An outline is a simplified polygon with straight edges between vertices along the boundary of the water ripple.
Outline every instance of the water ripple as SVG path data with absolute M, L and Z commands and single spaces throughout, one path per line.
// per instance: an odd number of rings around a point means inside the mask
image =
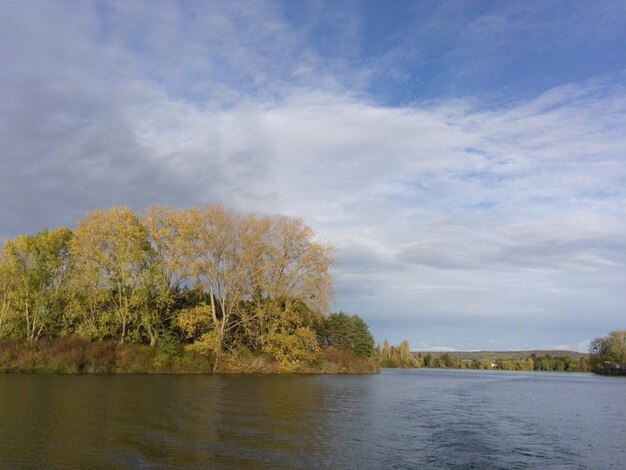
M 279 469 L 303 468 L 482 469 L 581 468 L 624 469 L 626 433 L 626 381 L 583 374 L 556 374 L 429 370 L 386 370 L 376 376 L 0 376 L 0 468 L 256 468 Z

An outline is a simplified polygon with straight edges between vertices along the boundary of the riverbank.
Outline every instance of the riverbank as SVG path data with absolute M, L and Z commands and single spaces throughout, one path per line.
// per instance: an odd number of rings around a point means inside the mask
M 0 340 L 0 373 L 47 373 L 70 374 L 208 374 L 212 373 L 214 358 L 191 350 L 153 347 L 142 344 L 120 343 L 106 341 L 92 342 L 78 338 L 46 338 L 31 344 L 24 340 Z M 307 374 L 321 373 L 332 374 L 358 374 L 378 372 L 378 367 L 371 358 L 360 357 L 349 351 L 329 348 L 322 348 L 316 358 L 309 363 L 304 363 L 289 372 Z M 222 356 L 217 372 L 238 374 L 251 373 L 277 374 L 284 373 L 279 363 L 272 355 L 265 353 L 254 353 L 244 350 Z

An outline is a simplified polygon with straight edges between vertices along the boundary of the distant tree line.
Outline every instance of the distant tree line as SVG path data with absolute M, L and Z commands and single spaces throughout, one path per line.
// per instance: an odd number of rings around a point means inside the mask
M 590 366 L 592 371 L 601 374 L 626 375 L 626 330 L 611 331 L 607 337 L 597 337 L 591 342 L 590 349 Z
M 450 353 L 446 353 L 435 355 L 431 353 L 422 354 L 418 353 L 417 357 L 418 361 L 423 367 L 444 368 L 476 369 L 489 370 L 532 371 L 585 372 L 589 370 L 588 361 L 585 357 L 576 358 L 568 356 L 553 356 L 549 354 L 541 355 L 533 353 L 524 358 L 515 359 L 498 357 L 478 359 L 463 359 L 458 354 Z
M 241 349 L 272 353 L 287 370 L 311 360 L 323 345 L 349 349 L 358 355 L 369 356 L 373 354 L 373 340 L 364 322 L 359 317 L 341 313 L 325 317 L 333 287 L 330 268 L 334 260 L 332 247 L 318 240 L 313 230 L 297 218 L 240 214 L 219 205 L 191 208 L 152 207 L 139 213 L 125 207 L 91 211 L 71 229 L 64 227 L 19 235 L 6 241 L 0 251 L 0 338 L 22 338 L 32 343 L 43 337 L 79 337 L 95 341 L 102 340 L 188 348 L 212 356 L 216 370 L 223 354 Z
M 554 356 L 550 354 L 540 355 L 533 353 L 520 358 L 495 357 L 486 357 L 479 359 L 471 359 L 463 358 L 461 353 L 436 352 L 416 353 L 411 352 L 408 341 L 403 341 L 397 346 L 390 346 L 386 339 L 382 346 L 378 344 L 376 350 L 376 357 L 380 367 L 403 368 L 445 368 L 526 371 L 541 371 L 586 372 L 590 370 L 589 361 L 586 357 Z

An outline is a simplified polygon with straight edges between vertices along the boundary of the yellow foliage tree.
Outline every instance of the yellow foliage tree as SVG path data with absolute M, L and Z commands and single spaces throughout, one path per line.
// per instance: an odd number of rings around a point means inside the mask
M 129 325 L 138 320 L 139 315 L 147 310 L 146 290 L 142 288 L 146 281 L 146 275 L 150 266 L 150 249 L 145 228 L 136 215 L 128 208 L 115 206 L 108 210 L 95 210 L 88 213 L 86 217 L 78 222 L 71 244 L 71 252 L 73 259 L 74 275 L 90 280 L 91 284 L 83 287 L 88 289 L 87 297 L 91 299 L 104 299 L 105 303 L 111 306 L 118 326 L 119 341 L 124 343 Z
M 292 332 L 277 332 L 266 338 L 265 351 L 272 353 L 279 363 L 279 369 L 283 372 L 295 372 L 305 364 L 314 360 L 319 352 L 319 347 L 315 332 L 309 328 L 304 327 L 300 327 Z

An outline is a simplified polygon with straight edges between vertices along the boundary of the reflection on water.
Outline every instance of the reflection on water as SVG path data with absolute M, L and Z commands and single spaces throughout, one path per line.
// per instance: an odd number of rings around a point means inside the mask
M 487 371 L 387 370 L 378 375 L 354 376 L 102 376 L 0 375 L 0 468 L 83 468 L 87 467 L 198 468 L 622 468 L 626 458 L 626 380 L 581 374 L 513 373 Z

